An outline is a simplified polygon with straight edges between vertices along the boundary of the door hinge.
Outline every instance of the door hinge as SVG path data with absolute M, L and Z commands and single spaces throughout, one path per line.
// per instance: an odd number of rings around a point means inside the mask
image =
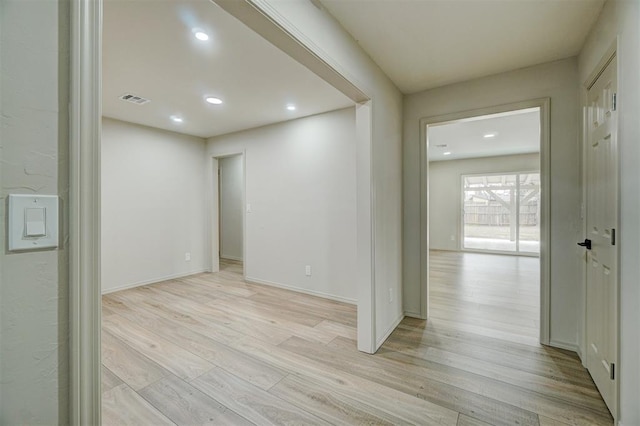
M 616 231 L 614 227 L 611 231 L 611 245 L 615 246 L 616 244 Z
M 612 111 L 616 111 L 617 109 L 617 93 L 613 93 L 612 98 Z
M 610 378 L 611 380 L 615 380 L 615 365 L 616 364 L 612 363 L 610 365 Z

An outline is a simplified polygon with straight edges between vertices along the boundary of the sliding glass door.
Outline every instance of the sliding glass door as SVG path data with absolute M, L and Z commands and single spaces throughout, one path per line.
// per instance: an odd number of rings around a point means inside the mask
M 539 254 L 540 176 L 538 172 L 522 172 L 484 175 L 468 175 L 462 176 L 463 211 L 462 230 L 463 249 L 497 252 L 507 252 L 534 255 Z

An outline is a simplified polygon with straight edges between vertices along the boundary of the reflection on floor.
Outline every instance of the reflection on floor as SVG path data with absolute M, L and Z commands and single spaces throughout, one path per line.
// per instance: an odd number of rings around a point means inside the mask
M 508 286 L 520 287 L 509 299 L 513 311 L 532 311 L 526 302 L 533 294 L 527 286 L 507 278 L 488 296 L 478 290 L 489 285 L 476 272 L 487 270 L 483 262 L 461 261 L 466 266 L 458 272 L 451 270 L 453 260 L 443 256 L 433 274 L 451 274 L 451 285 L 442 282 L 434 297 L 441 299 L 430 322 L 406 318 L 374 356 L 356 351 L 356 310 L 354 306 L 276 288 L 243 282 L 239 265 L 224 264 L 221 273 L 201 274 L 110 294 L 103 296 L 103 425 L 217 424 L 222 425 L 310 424 L 525 425 L 593 424 L 610 425 L 612 421 L 602 401 L 574 353 L 538 346 L 532 334 L 513 339 L 520 332 L 535 329 L 534 324 L 505 324 L 502 319 L 478 315 Z M 520 271 L 512 276 L 527 276 L 532 271 L 523 258 Z M 452 307 L 452 294 L 457 292 L 464 307 Z M 470 280 L 462 285 L 461 275 L 469 275 Z

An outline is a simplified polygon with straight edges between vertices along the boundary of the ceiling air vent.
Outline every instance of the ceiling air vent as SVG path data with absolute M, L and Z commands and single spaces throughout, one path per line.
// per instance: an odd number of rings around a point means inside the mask
M 143 98 L 139 96 L 128 93 L 121 96 L 120 97 L 121 100 L 135 104 L 140 105 L 146 104 L 147 103 L 151 101 L 148 99 Z

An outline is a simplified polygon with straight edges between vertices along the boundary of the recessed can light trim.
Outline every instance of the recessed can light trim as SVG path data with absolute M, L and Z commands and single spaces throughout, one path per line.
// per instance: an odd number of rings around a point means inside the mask
M 205 41 L 209 40 L 209 35 L 206 33 L 202 31 L 195 31 L 194 35 L 196 39 L 200 40 L 201 41 Z
M 218 105 L 223 103 L 223 101 L 219 98 L 211 96 L 207 96 L 205 99 L 206 102 L 214 105 Z

